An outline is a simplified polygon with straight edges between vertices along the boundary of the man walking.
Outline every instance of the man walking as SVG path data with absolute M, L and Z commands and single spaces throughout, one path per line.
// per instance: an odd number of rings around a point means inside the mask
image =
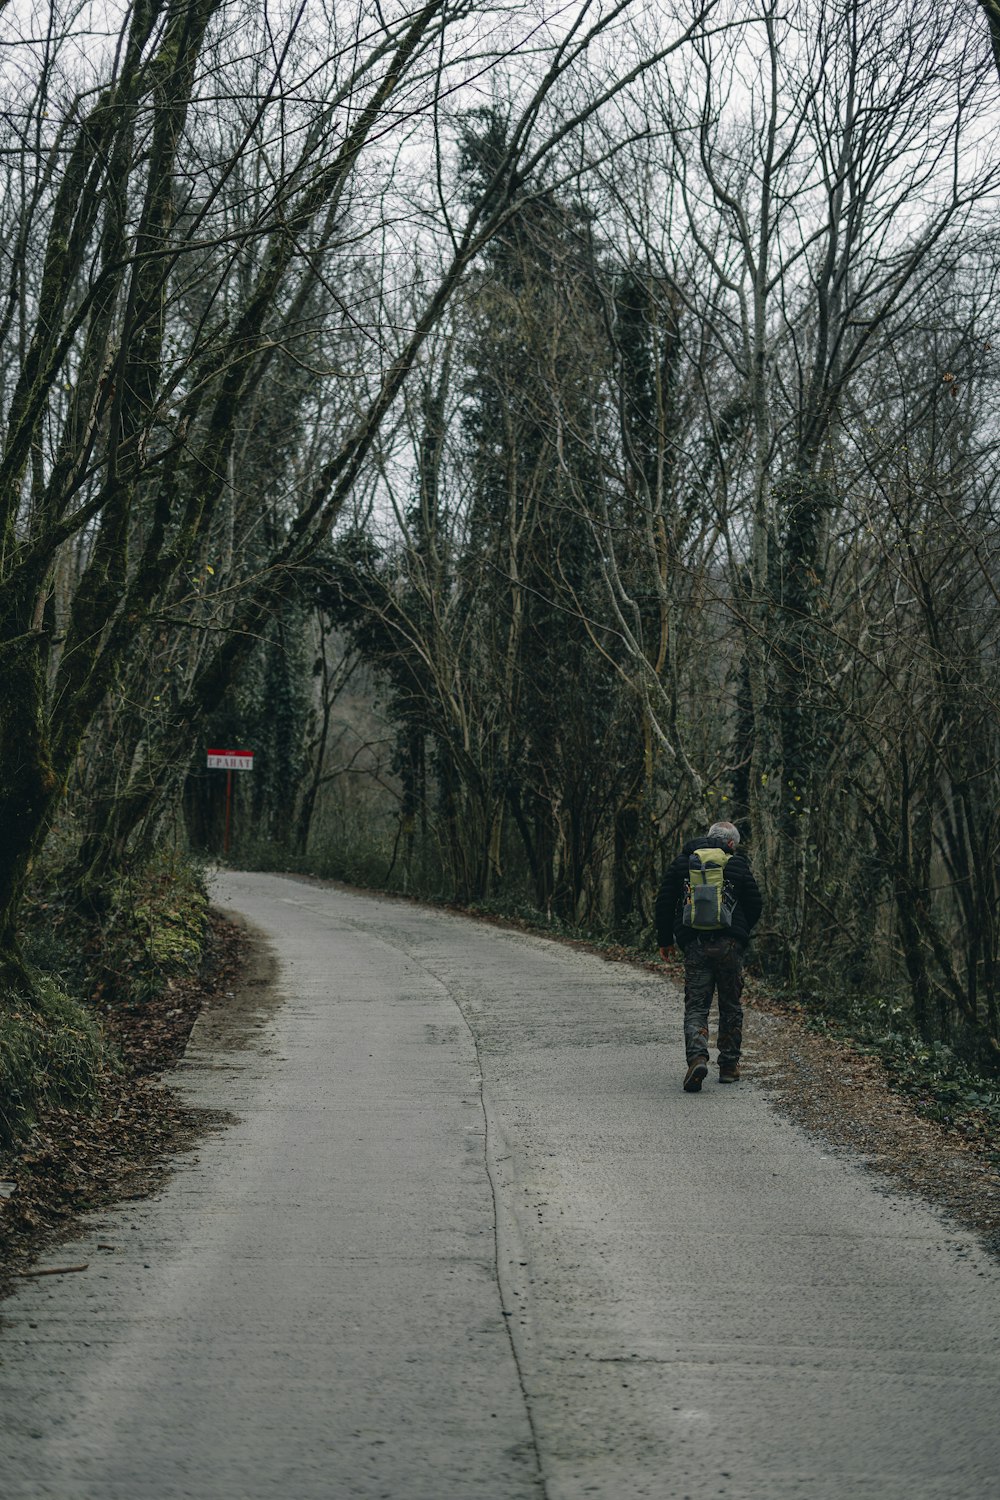
M 718 1053 L 720 1083 L 737 1083 L 742 1041 L 743 1010 L 741 1005 L 743 956 L 753 928 L 761 914 L 762 898 L 746 857 L 736 851 L 741 835 L 733 823 L 715 822 L 705 837 L 689 841 L 665 873 L 656 899 L 655 918 L 660 955 L 664 960 L 675 941 L 683 951 L 685 967 L 685 1009 L 684 1028 L 687 1069 L 682 1086 L 686 1092 L 698 1092 L 709 1069 L 708 1019 L 713 993 L 717 989 L 719 1010 Z

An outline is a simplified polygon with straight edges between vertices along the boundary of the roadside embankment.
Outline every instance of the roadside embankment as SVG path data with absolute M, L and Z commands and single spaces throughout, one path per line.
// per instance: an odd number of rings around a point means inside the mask
M 140 1197 L 161 1181 L 167 1157 L 196 1136 L 202 1124 L 158 1078 L 178 1060 L 207 995 L 233 989 L 246 945 L 241 929 L 210 913 L 204 876 L 188 862 L 160 859 L 139 877 L 119 882 L 102 914 L 82 913 L 55 884 L 37 887 L 28 908 L 24 947 L 35 973 L 36 999 L 0 1008 L 0 1280 L 24 1268 L 42 1245 L 60 1237 L 76 1214 L 125 1197 Z

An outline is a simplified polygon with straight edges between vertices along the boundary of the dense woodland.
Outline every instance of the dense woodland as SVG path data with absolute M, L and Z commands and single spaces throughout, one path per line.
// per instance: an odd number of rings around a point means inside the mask
M 25 1005 L 38 987 L 19 940 L 24 896 L 42 865 L 96 922 L 121 871 L 146 866 L 166 844 L 219 852 L 222 779 L 204 768 L 208 745 L 254 749 L 257 769 L 237 785 L 233 851 L 244 861 L 312 868 L 426 895 L 533 910 L 552 920 L 649 944 L 656 878 L 679 839 L 726 815 L 742 826 L 768 904 L 755 952 L 761 970 L 806 992 L 845 991 L 902 1009 L 919 1034 L 996 1067 L 1000 1037 L 1000 130 L 1000 13 L 994 0 L 671 0 L 498 7 L 457 0 L 401 5 L 160 0 L 1 6 L 0 458 L 0 961 L 8 1005 Z

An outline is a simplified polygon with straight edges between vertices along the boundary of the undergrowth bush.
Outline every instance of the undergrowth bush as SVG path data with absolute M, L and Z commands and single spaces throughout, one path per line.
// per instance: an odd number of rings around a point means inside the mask
M 142 871 L 123 873 L 110 889 L 105 910 L 99 917 L 80 908 L 61 876 L 62 862 L 40 863 L 25 908 L 23 947 L 35 989 L 31 998 L 0 994 L 0 1145 L 8 1145 L 26 1133 L 42 1109 L 56 1104 L 87 1112 L 97 1105 L 101 1077 L 119 1065 L 115 1051 L 105 1040 L 97 1010 L 141 1005 L 160 993 L 170 980 L 196 971 L 202 959 L 209 906 L 203 872 L 184 855 L 160 854 Z
M 105 1045 L 99 1021 L 83 1005 L 69 997 L 51 980 L 39 978 L 33 1005 L 10 995 L 0 997 L 0 1144 L 8 1145 L 27 1131 L 43 1107 L 60 1105 L 88 1111 L 95 1105 L 99 1078 L 109 1068 L 115 1066 L 115 1057 Z
M 813 1030 L 852 1040 L 860 1051 L 879 1057 L 886 1069 L 893 1089 L 913 1100 L 921 1114 L 945 1124 L 955 1124 L 974 1117 L 994 1137 L 1000 1135 L 1000 1079 L 943 1041 L 926 1042 L 917 1033 L 907 1001 L 899 995 L 839 995 L 828 993 L 805 993 L 808 1023 Z
M 896 1087 L 921 1101 L 927 1112 L 943 1120 L 969 1110 L 983 1110 L 992 1115 L 996 1124 L 1000 1128 L 1000 1085 L 981 1076 L 958 1057 L 950 1047 L 941 1043 L 926 1044 L 911 1036 L 895 1033 L 878 1039 L 878 1052 L 892 1075 Z
M 94 993 L 104 993 L 123 1003 L 140 1004 L 161 992 L 168 980 L 191 973 L 200 965 L 207 925 L 208 899 L 203 872 L 186 857 L 173 853 L 159 856 L 142 872 L 121 876 L 111 891 L 110 916 L 98 935 L 102 951 L 94 968 Z
M 143 870 L 122 872 L 110 888 L 102 913 L 80 908 L 57 868 L 43 869 L 34 884 L 26 909 L 24 940 L 26 956 L 36 971 L 53 977 L 71 996 L 88 1002 L 102 1000 L 114 1004 L 139 1004 L 159 993 L 169 980 L 194 971 L 201 961 L 207 922 L 208 900 L 203 870 L 186 855 L 169 852 L 158 855 Z
M 343 842 L 304 854 L 291 851 L 287 846 L 275 840 L 244 837 L 231 853 L 226 862 L 229 868 L 270 872 L 308 874 L 370 889 L 410 895 L 431 901 L 440 900 L 445 881 L 439 867 L 428 868 L 428 861 L 422 861 L 419 871 L 406 871 L 398 860 L 394 862 L 391 843 L 384 846 L 359 840 L 353 843 Z

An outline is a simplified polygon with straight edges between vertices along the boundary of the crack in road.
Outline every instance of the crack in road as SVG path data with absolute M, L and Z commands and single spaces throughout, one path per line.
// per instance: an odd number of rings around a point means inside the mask
M 484 1075 L 479 1039 L 459 995 L 443 976 L 405 947 L 379 933 L 377 940 L 414 963 L 446 993 L 461 1018 L 474 1051 L 477 1073 L 476 1086 L 477 1098 L 483 1120 L 483 1163 L 490 1190 L 493 1212 L 493 1270 L 500 1308 L 529 1428 L 541 1500 L 548 1500 L 549 1492 L 546 1479 L 539 1436 L 520 1351 L 514 1333 L 513 1321 L 519 1309 L 512 1304 L 517 1298 L 508 1294 L 502 1269 L 501 1220 L 507 1224 L 509 1233 L 516 1233 L 516 1222 L 511 1214 L 504 1214 L 497 1170 L 500 1161 L 511 1158 L 497 1158 L 493 1148 L 494 1134 L 502 1133 L 492 1118 L 486 1101 Z
M 512 1356 L 531 1434 L 538 1479 L 543 1500 L 548 1500 L 548 1491 L 539 1435 L 520 1352 L 514 1332 L 514 1318 L 517 1310 L 512 1304 L 515 1298 L 508 1294 L 502 1269 L 503 1261 L 500 1224 L 502 1219 L 508 1224 L 508 1231 L 514 1228 L 511 1215 L 502 1213 L 502 1201 L 497 1173 L 498 1161 L 492 1144 L 498 1129 L 492 1120 L 486 1100 L 484 1079 L 479 1041 L 463 1006 L 455 993 L 438 975 L 432 975 L 442 983 L 463 1019 L 475 1051 L 479 1076 L 478 1096 L 484 1124 L 484 1164 L 490 1187 L 493 1209 L 494 1251 L 494 1270 L 500 1304 Z

